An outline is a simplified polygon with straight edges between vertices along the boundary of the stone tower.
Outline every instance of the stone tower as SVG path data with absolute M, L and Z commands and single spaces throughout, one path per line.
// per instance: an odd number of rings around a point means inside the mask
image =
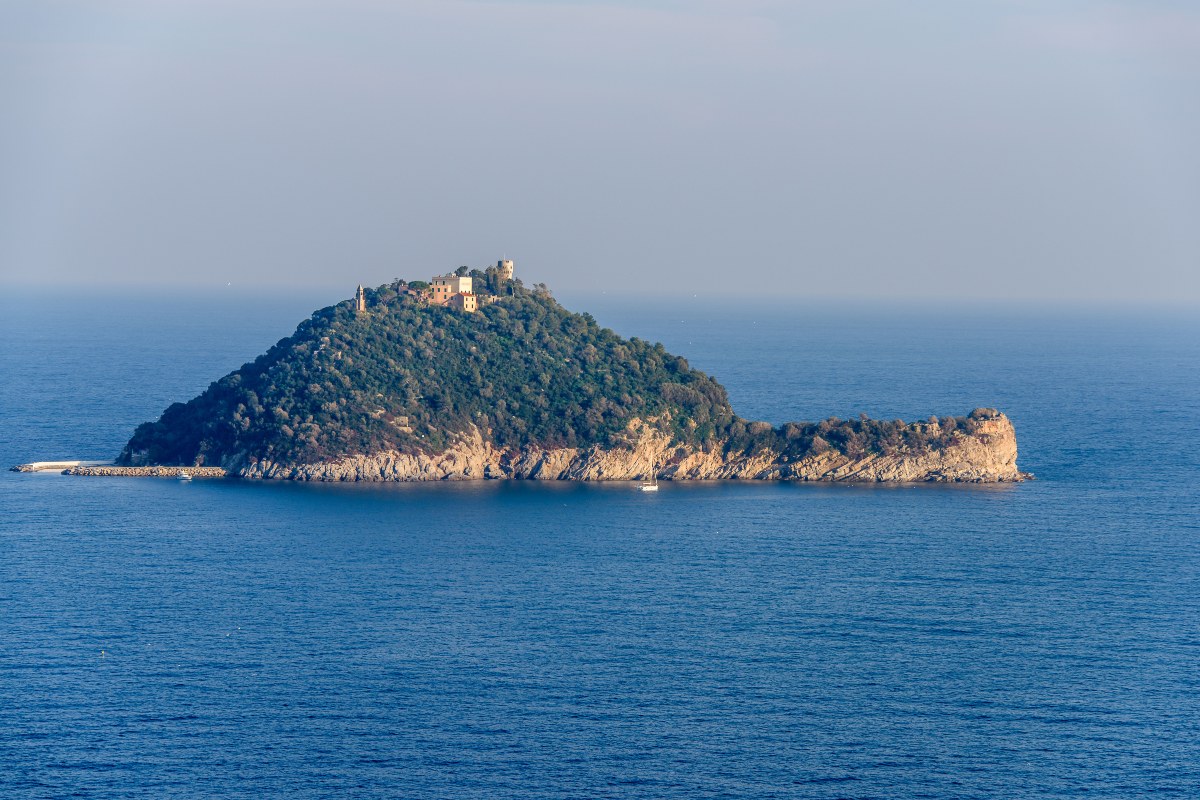
M 355 297 L 355 309 L 356 313 L 361 313 L 366 311 L 366 300 L 364 288 L 360 285 L 358 285 Z
M 514 273 L 514 264 L 513 260 L 507 259 L 503 259 L 497 262 L 497 267 L 503 280 L 512 280 Z

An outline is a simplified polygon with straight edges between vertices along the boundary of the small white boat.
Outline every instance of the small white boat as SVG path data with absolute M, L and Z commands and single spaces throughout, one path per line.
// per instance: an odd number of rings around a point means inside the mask
M 657 464 L 652 469 L 650 480 L 643 480 L 638 489 L 643 492 L 657 492 L 659 488 L 657 481 Z
M 191 475 L 184 471 L 180 470 L 177 475 L 177 480 L 182 481 L 191 481 L 192 479 Z

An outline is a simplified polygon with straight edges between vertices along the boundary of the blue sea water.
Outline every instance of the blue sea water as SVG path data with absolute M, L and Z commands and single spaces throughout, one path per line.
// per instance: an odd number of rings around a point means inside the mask
M 613 485 L 486 483 L 380 486 L 77 478 L 0 472 L 0 797 L 40 797 L 789 798 L 1200 797 L 1200 322 L 1186 314 L 1048 310 L 813 308 L 734 310 L 689 302 L 671 310 L 603 301 L 573 303 L 624 334 L 660 341 L 723 381 L 742 415 L 776 422 L 858 414 L 912 419 L 997 405 L 1016 423 L 1023 467 L 1040 478 L 1026 485 L 877 487 L 737 483 L 664 486 L 655 497 Z M 111 458 L 134 427 L 265 349 L 323 301 L 306 296 L 66 297 L 9 294 L 0 299 L 0 465 L 50 458 Z

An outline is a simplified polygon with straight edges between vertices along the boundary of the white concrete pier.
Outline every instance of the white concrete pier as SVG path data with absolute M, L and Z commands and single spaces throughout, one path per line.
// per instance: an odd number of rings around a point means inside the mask
M 12 471 L 25 472 L 34 472 L 55 471 L 59 472 L 78 467 L 108 466 L 113 465 L 111 461 L 65 460 L 55 461 L 31 462 L 32 463 L 18 465 L 12 468 Z

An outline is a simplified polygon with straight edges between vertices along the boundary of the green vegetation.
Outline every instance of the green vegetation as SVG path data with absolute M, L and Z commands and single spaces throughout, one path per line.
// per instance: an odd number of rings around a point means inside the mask
M 262 356 L 216 382 L 193 401 L 170 406 L 157 422 L 140 425 L 121 456 L 122 463 L 216 464 L 241 457 L 307 464 L 353 453 L 435 451 L 445 447 L 452 436 L 475 425 L 499 445 L 582 446 L 611 443 L 632 418 L 670 418 L 677 434 L 693 440 L 709 439 L 735 419 L 722 386 L 655 344 L 622 338 L 598 325 L 590 315 L 569 313 L 544 292 L 528 291 L 514 281 L 510 296 L 471 315 L 425 305 L 407 294 L 401 281 L 367 292 L 369 313 L 356 315 L 349 301 L 320 310 Z
M 619 445 L 631 419 L 651 420 L 680 443 L 735 452 L 771 449 L 793 459 L 832 448 L 849 455 L 942 445 L 961 432 L 972 432 L 976 420 L 955 418 L 914 425 L 869 420 L 792 423 L 778 428 L 737 418 L 722 386 L 661 347 L 636 338 L 627 340 L 598 325 L 590 315 L 570 313 L 555 302 L 544 285 L 526 290 L 518 281 L 504 282 L 493 269 L 472 272 L 478 294 L 507 295 L 473 315 L 426 305 L 407 292 L 418 285 L 399 281 L 367 292 L 368 313 L 356 315 L 350 301 L 322 309 L 259 358 L 214 383 L 195 400 L 170 406 L 158 421 L 139 426 L 119 459 L 122 464 L 233 464 L 264 459 L 284 463 L 314 463 L 356 453 L 439 451 L 473 426 L 501 447 Z
M 739 432 L 738 423 L 734 424 L 729 446 L 751 450 L 764 447 L 774 448 L 790 460 L 824 452 L 830 449 L 854 458 L 873 453 L 889 454 L 943 448 L 961 435 L 973 435 L 978 432 L 980 421 L 999 415 L 997 410 L 979 408 L 966 417 L 931 417 L 928 422 L 910 424 L 898 419 L 893 421 L 869 419 L 865 414 L 853 422 L 833 417 L 818 423 L 788 423 L 769 432 L 760 431 L 757 437 L 750 430 L 764 423 L 749 423 L 746 435 Z

